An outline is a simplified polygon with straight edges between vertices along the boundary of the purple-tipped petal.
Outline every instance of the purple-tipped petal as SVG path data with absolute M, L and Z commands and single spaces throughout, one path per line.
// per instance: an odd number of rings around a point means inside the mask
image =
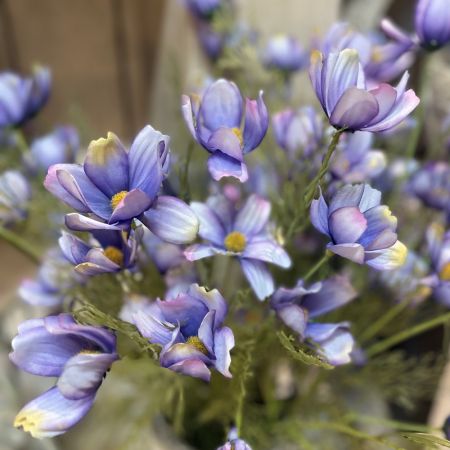
M 219 151 L 215 151 L 208 159 L 208 169 L 213 179 L 217 181 L 224 177 L 232 177 L 237 178 L 241 182 L 247 181 L 248 177 L 248 172 L 245 163 L 230 157 Z
M 69 206 L 80 212 L 88 213 L 90 209 L 87 205 L 82 196 L 78 195 L 74 195 L 63 187 L 58 179 L 57 174 L 57 170 L 59 170 L 60 164 L 49 167 L 47 175 L 45 179 L 44 184 L 45 188 L 56 197 L 65 203 Z
M 302 307 L 307 309 L 311 318 L 319 316 L 345 305 L 356 297 L 357 293 L 351 284 L 348 278 L 344 276 L 335 276 L 322 282 L 322 288 L 316 293 L 308 293 L 302 300 Z
M 351 206 L 340 208 L 332 213 L 329 218 L 329 228 L 334 241 L 336 244 L 347 243 L 353 243 L 358 240 L 367 228 L 367 220 L 357 207 Z
M 306 337 L 314 341 L 320 346 L 319 353 L 323 355 L 330 364 L 337 366 L 351 362 L 351 353 L 354 347 L 354 340 L 348 329 L 347 323 L 331 324 L 310 323 L 306 330 Z
M 290 305 L 285 305 L 277 309 L 277 313 L 280 318 L 286 325 L 297 333 L 300 337 L 304 337 L 305 330 L 308 322 L 308 311 L 305 309 L 294 304 L 288 304 Z
M 329 115 L 336 110 L 341 98 L 351 89 L 357 85 L 360 68 L 359 56 L 357 51 L 353 49 L 346 49 L 338 53 L 330 53 L 325 60 L 322 71 L 322 91 L 324 98 L 326 110 Z
M 145 213 L 142 219 L 143 223 L 158 237 L 163 240 L 175 244 L 185 244 L 191 242 L 196 238 L 199 227 L 199 221 L 193 210 L 184 202 L 178 198 L 167 196 L 160 196 L 152 207 Z
M 420 102 L 420 100 L 412 89 L 406 91 L 392 108 L 389 113 L 384 119 L 379 122 L 369 126 L 365 127 L 365 130 L 373 132 L 385 131 L 390 129 L 401 123 L 418 105 Z
M 364 248 L 360 244 L 352 243 L 346 243 L 348 244 L 328 245 L 327 249 L 338 255 L 351 260 L 359 264 L 364 264 Z
M 210 382 L 211 373 L 210 371 L 204 362 L 200 360 L 184 360 L 167 368 L 178 373 L 181 373 L 185 375 L 190 376 L 201 379 L 207 382 Z
M 187 343 L 176 343 L 170 347 L 167 351 L 162 352 L 160 356 L 160 362 L 163 367 L 169 368 L 173 365 L 179 363 L 183 361 L 192 360 L 198 360 L 208 364 L 210 360 L 208 356 L 194 346 Z
M 111 198 L 114 194 L 129 189 L 129 171 L 128 156 L 126 151 L 119 139 L 114 133 L 109 132 L 107 138 L 101 138 L 90 143 L 88 149 L 84 163 L 84 171 L 89 178 L 106 196 Z
M 210 311 L 215 311 L 214 324 L 214 328 L 221 326 L 225 318 L 227 311 L 227 303 L 223 297 L 217 289 L 208 290 L 204 287 L 200 286 L 197 284 L 192 284 L 187 291 L 188 295 L 189 295 L 201 301 Z
M 201 259 L 215 255 L 216 253 L 213 247 L 209 245 L 199 244 L 195 244 L 190 246 L 185 249 L 184 254 L 187 260 L 192 261 L 200 260 Z
M 242 258 L 240 261 L 245 276 L 259 300 L 263 300 L 271 295 L 274 291 L 274 282 L 272 276 L 265 263 L 255 260 Z
M 134 189 L 127 193 L 114 210 L 109 220 L 110 223 L 113 223 L 130 220 L 140 215 L 150 207 L 152 203 L 152 198 L 148 196 L 145 192 L 138 189 Z
M 84 231 L 107 230 L 112 230 L 119 231 L 122 229 L 115 225 L 104 223 L 99 220 L 97 220 L 81 215 L 77 213 L 70 213 L 65 215 L 65 224 L 70 230 L 77 231 Z
M 252 194 L 247 200 L 236 216 L 234 227 L 235 230 L 240 232 L 247 236 L 255 235 L 262 231 L 267 224 L 271 210 L 270 202 L 255 194 Z
M 232 374 L 230 373 L 229 369 L 231 362 L 230 350 L 234 347 L 235 343 L 233 332 L 229 327 L 224 327 L 214 333 L 214 353 L 216 357 L 215 366 L 216 370 L 217 370 L 226 377 L 231 378 Z
M 202 118 L 204 126 L 213 131 L 221 127 L 234 128 L 239 128 L 242 116 L 243 101 L 239 90 L 235 83 L 223 79 L 219 79 L 209 86 L 206 90 L 203 96 L 200 109 L 200 114 Z
M 210 310 L 205 316 L 203 320 L 200 325 L 198 332 L 198 336 L 201 341 L 204 345 L 208 351 L 210 355 L 214 355 L 214 326 L 216 311 Z
M 225 235 L 224 226 L 215 212 L 209 207 L 206 204 L 198 202 L 193 202 L 189 205 L 199 219 L 199 229 L 198 233 L 200 237 L 213 243 L 219 246 L 223 246 Z
M 244 143 L 244 153 L 248 153 L 257 147 L 263 139 L 268 129 L 269 119 L 268 111 L 263 99 L 263 91 L 260 91 L 257 100 L 251 100 L 246 97 L 245 122 L 243 135 Z
M 260 236 L 262 237 L 257 237 L 248 243 L 241 257 L 258 260 L 274 264 L 284 268 L 289 268 L 291 265 L 291 260 L 286 251 L 271 238 L 266 236 Z
M 133 142 L 129 152 L 130 182 L 130 189 L 138 189 L 144 192 L 152 201 L 160 189 L 163 180 L 167 172 L 167 167 L 169 148 L 169 137 L 155 130 L 150 125 L 146 125 L 136 137 Z
M 32 374 L 43 376 L 58 376 L 60 375 L 67 360 L 84 349 L 84 343 L 75 335 L 68 334 L 60 336 L 56 339 L 43 325 L 32 327 L 23 332 L 19 330 L 19 334 L 12 340 L 12 351 L 9 356 L 11 361 L 21 369 Z M 31 322 L 32 326 L 36 322 Z
M 53 437 L 64 433 L 70 428 L 80 421 L 88 412 L 92 406 L 95 396 L 94 394 L 78 400 L 71 400 L 64 397 L 60 392 L 57 387 L 54 387 L 43 394 L 25 405 L 17 415 L 14 422 L 14 426 L 28 432 L 35 438 L 39 439 Z
M 55 307 L 60 306 L 63 300 L 63 297 L 60 292 L 53 292 L 46 288 L 41 282 L 34 280 L 23 280 L 19 288 L 18 294 L 21 299 L 27 303 L 33 306 L 41 306 L 51 308 Z
M 379 205 L 381 200 L 381 192 L 372 188 L 368 185 L 358 184 L 360 185 L 347 185 L 340 189 L 333 197 L 330 203 L 329 214 L 330 215 L 335 211 L 340 208 L 355 206 L 363 213 L 369 209 Z
M 153 313 L 155 308 L 153 307 L 151 311 L 137 311 L 134 315 L 134 321 L 137 328 L 144 337 L 148 338 L 150 342 L 160 344 L 164 346 L 168 344 L 171 340 L 174 328 L 174 326 L 163 322 L 160 317 L 156 317 Z
M 217 150 L 238 161 L 243 163 L 243 152 L 241 142 L 239 138 L 233 130 L 229 128 L 219 128 L 213 132 L 208 140 L 207 145 L 208 149 L 213 152 Z
M 118 355 L 105 353 L 80 353 L 68 360 L 60 377 L 57 382 L 57 386 L 62 395 L 69 399 L 76 400 L 81 399 L 94 394 L 100 385 L 104 376 L 114 361 L 118 360 Z
M 61 250 L 64 255 L 72 264 L 76 265 L 81 263 L 85 261 L 86 256 L 91 249 L 92 248 L 83 241 L 77 237 L 69 233 L 63 231 L 61 236 L 58 241 Z
M 314 199 L 311 204 L 310 213 L 311 221 L 313 225 L 317 230 L 326 235 L 330 236 L 328 225 L 328 206 L 321 192 L 319 199 Z
M 338 101 L 330 116 L 330 123 L 337 128 L 346 128 L 350 130 L 359 130 L 372 121 L 377 115 L 379 111 L 379 106 L 374 95 L 362 89 L 352 87 L 347 90 Z

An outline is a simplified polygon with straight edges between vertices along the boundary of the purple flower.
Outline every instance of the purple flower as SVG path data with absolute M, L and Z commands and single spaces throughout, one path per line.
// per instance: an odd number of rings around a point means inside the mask
M 221 55 L 226 43 L 227 36 L 225 33 L 216 31 L 210 23 L 197 20 L 196 23 L 196 29 L 199 42 L 201 46 L 207 57 L 214 61 Z
M 216 180 L 226 176 L 232 176 L 243 182 L 248 179 L 247 167 L 244 161 L 244 155 L 252 151 L 260 144 L 266 133 L 269 121 L 268 112 L 263 100 L 261 90 L 258 100 L 245 99 L 245 113 L 241 94 L 235 83 L 220 78 L 208 87 L 201 98 L 197 96 L 182 96 L 182 112 L 187 125 L 194 139 L 206 149 L 211 155 L 208 161 L 208 168 L 212 177 Z
M 236 428 L 234 428 L 230 430 L 230 431 L 227 438 L 228 439 L 226 443 L 222 446 L 218 447 L 217 450 L 252 450 L 252 449 L 244 440 L 240 439 L 239 440 L 238 434 Z
M 362 182 L 370 180 L 378 176 L 386 168 L 386 157 L 382 151 L 372 149 L 373 139 L 373 134 L 369 132 L 360 132 L 345 135 L 345 140 L 341 140 L 338 148 L 333 155 L 330 167 L 330 172 L 335 179 L 348 183 Z
M 419 0 L 417 4 L 415 15 L 415 29 L 421 44 L 421 45 L 427 49 L 434 50 L 443 46 L 450 42 L 450 6 L 447 0 Z
M 151 305 L 154 303 L 150 299 L 144 296 L 135 294 L 125 296 L 123 304 L 119 314 L 119 318 L 130 323 L 135 324 L 135 314 L 141 311 L 145 312 L 148 310 L 150 313 L 152 309 Z
M 427 163 L 413 175 L 407 187 L 408 191 L 424 202 L 428 206 L 432 208 L 450 213 L 450 166 L 447 162 L 441 161 L 435 161 Z
M 77 130 L 71 126 L 60 126 L 50 133 L 34 140 L 31 145 L 31 152 L 29 158 L 29 163 L 32 168 L 47 170 L 51 165 L 61 163 L 73 163 L 80 146 L 79 138 Z
M 406 71 L 396 88 L 384 83 L 373 89 L 367 91 L 364 73 L 356 50 L 346 49 L 338 53 L 331 53 L 325 56 L 320 52 L 314 51 L 311 58 L 310 77 L 316 94 L 332 126 L 338 129 L 346 129 L 352 131 L 362 130 L 375 132 L 387 130 L 398 124 L 412 112 L 418 104 L 419 100 L 412 89 L 404 92 L 409 75 Z
M 195 265 L 191 262 L 186 260 L 183 249 L 179 246 L 162 241 L 148 230 L 144 230 L 143 243 L 151 259 L 158 269 L 164 276 L 164 280 L 168 289 L 165 296 L 171 298 L 182 292 L 186 292 L 190 285 L 198 281 Z
M 384 285 L 389 288 L 396 301 L 402 301 L 409 298 L 411 305 L 418 304 L 431 294 L 431 288 L 423 281 L 428 269 L 427 265 L 424 260 L 417 255 L 414 251 L 408 251 L 407 259 L 404 265 L 398 269 L 387 272 L 382 272 L 380 278 Z
M 26 218 L 29 202 L 31 198 L 31 189 L 29 184 L 25 177 L 20 172 L 13 170 L 8 170 L 0 175 L 0 223 L 12 223 L 23 220 Z
M 54 195 L 79 212 L 94 214 L 96 220 L 77 214 L 66 215 L 66 225 L 71 229 L 77 231 L 89 231 L 103 229 L 111 230 L 128 229 L 133 219 L 138 218 L 154 233 L 163 240 L 175 243 L 187 243 L 195 238 L 198 227 L 198 221 L 188 206 L 179 199 L 168 196 L 158 196 L 163 179 L 167 176 L 169 163 L 169 138 L 148 125 L 137 135 L 128 153 L 114 133 L 109 133 L 107 137 L 91 142 L 83 166 L 75 164 L 57 164 L 50 167 L 44 185 Z
M 371 35 L 367 36 L 355 30 L 347 23 L 336 23 L 330 29 L 319 46 L 323 54 L 326 55 L 342 51 L 346 49 L 353 49 L 357 51 L 366 76 L 371 80 L 375 80 L 379 82 L 389 81 L 396 78 L 413 64 L 415 57 L 414 52 L 410 50 L 412 45 L 409 41 L 397 42 L 399 41 L 380 42 L 377 36 Z
M 312 107 L 308 106 L 297 110 L 287 109 L 277 113 L 272 116 L 272 124 L 276 141 L 279 146 L 286 151 L 290 160 L 295 161 L 301 158 L 309 158 L 319 147 L 323 137 L 323 124 L 321 118 Z
M 291 263 L 289 256 L 268 231 L 268 223 L 271 207 L 268 201 L 256 195 L 251 195 L 240 209 L 236 210 L 235 206 L 223 196 L 210 197 L 206 203 L 192 202 L 191 206 L 199 218 L 200 224 L 199 235 L 209 243 L 192 245 L 185 250 L 187 260 L 193 261 L 218 254 L 228 255 L 237 257 L 242 267 L 244 274 L 258 298 L 262 300 L 272 294 L 274 290 L 274 281 L 265 263 L 271 263 L 284 268 L 290 267 Z
M 265 49 L 264 50 L 262 58 L 265 65 L 270 68 L 279 70 L 287 73 L 297 71 L 304 68 L 308 65 L 308 59 L 307 54 L 295 37 L 286 35 L 278 35 L 273 37 L 269 40 Z
M 12 72 L 4 72 L 0 74 L 0 127 L 6 127 L 17 126 L 32 118 L 46 103 L 50 95 L 51 79 L 51 75 L 49 69 L 37 66 L 33 71 L 32 77 L 26 78 L 20 76 Z
M 63 302 L 65 296 L 65 292 L 75 281 L 72 271 L 72 267 L 61 253 L 60 248 L 52 248 L 46 255 L 39 269 L 36 279 L 25 279 L 21 284 L 18 291 L 19 296 L 27 303 L 34 306 L 42 306 L 52 308 L 59 307 Z
M 158 300 L 148 308 L 137 312 L 134 316 L 135 324 L 143 336 L 148 338 L 150 342 L 162 345 L 160 356 L 161 366 L 183 374 L 209 381 L 211 376 L 210 367 L 214 368 L 226 377 L 232 376 L 229 370 L 231 360 L 230 351 L 234 346 L 234 337 L 231 329 L 222 325 L 227 311 L 226 302 L 216 289 L 209 291 L 195 284 L 185 293 L 164 301 Z
M 56 385 L 40 396 L 25 405 L 15 418 L 14 426 L 20 428 L 37 438 L 53 437 L 62 434 L 81 420 L 91 408 L 98 390 L 106 373 L 114 362 L 119 358 L 116 352 L 116 339 L 114 334 L 103 328 L 90 326 L 78 325 L 69 313 L 38 319 L 32 319 L 21 324 L 18 329 L 18 335 L 13 339 L 10 360 L 20 369 L 31 374 L 48 377 L 58 377 Z
M 427 286 L 432 287 L 434 297 L 440 302 L 446 306 L 450 306 L 450 231 L 446 231 L 441 225 L 434 223 L 428 229 L 426 235 L 427 242 L 432 264 L 433 274 L 423 280 Z
M 315 283 L 308 288 L 304 286 L 303 280 L 299 280 L 294 288 L 278 288 L 271 300 L 271 306 L 276 312 L 278 316 L 284 323 L 298 334 L 300 341 L 309 343 L 313 346 L 319 346 L 318 353 L 325 358 L 331 365 L 339 365 L 349 363 L 354 345 L 354 340 L 349 330 L 349 325 L 345 322 L 334 324 L 317 323 L 309 321 L 344 305 L 354 299 L 357 294 L 347 278 L 342 276 L 335 276 L 324 281 Z
M 378 270 L 391 270 L 399 267 L 404 264 L 407 254 L 407 248 L 398 240 L 396 232 L 397 220 L 391 213 L 388 207 L 380 204 L 381 198 L 381 192 L 366 185 L 361 184 L 357 185 L 347 185 L 338 190 L 331 200 L 329 207 L 321 194 L 319 199 L 312 201 L 310 214 L 312 223 L 317 230 L 328 236 L 332 241 L 326 246 L 332 252 L 360 264 L 366 264 Z
M 218 10 L 221 6 L 224 0 L 185 0 L 187 6 L 191 13 L 200 18 L 205 19 L 209 19 L 214 12 Z
M 104 273 L 111 273 L 118 272 L 125 269 L 133 269 L 136 259 L 137 244 L 136 231 L 132 231 L 128 239 L 125 233 L 121 231 L 101 230 L 97 230 L 92 234 L 101 246 L 93 246 L 86 243 L 79 238 L 69 233 L 63 231 L 62 235 L 59 239 L 59 245 L 63 254 L 75 267 L 75 271 L 81 275 L 92 276 Z

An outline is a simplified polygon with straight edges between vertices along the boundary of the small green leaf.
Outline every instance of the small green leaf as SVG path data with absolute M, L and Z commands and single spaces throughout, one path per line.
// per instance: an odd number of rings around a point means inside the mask
M 411 441 L 422 445 L 426 445 L 426 449 L 427 448 L 439 449 L 441 445 L 442 446 L 450 449 L 450 442 L 446 439 L 430 434 L 426 433 L 402 433 L 401 436 Z
M 277 335 L 282 345 L 290 354 L 293 358 L 300 361 L 304 363 L 304 364 L 317 366 L 329 370 L 334 369 L 334 367 L 330 364 L 323 358 L 318 355 L 313 353 L 310 349 L 305 346 L 296 348 L 293 344 L 294 339 L 292 336 L 288 336 L 283 332 L 278 332 Z

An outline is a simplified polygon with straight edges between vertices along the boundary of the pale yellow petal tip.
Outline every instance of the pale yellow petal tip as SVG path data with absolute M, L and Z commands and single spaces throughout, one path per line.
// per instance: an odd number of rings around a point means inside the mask
M 450 281 L 450 262 L 447 262 L 442 268 L 440 272 L 439 276 L 442 281 Z
M 318 50 L 312 50 L 310 56 L 311 64 L 315 64 L 323 60 L 323 53 Z
M 398 268 L 404 265 L 406 261 L 408 254 L 408 249 L 402 242 L 398 241 L 397 242 L 394 246 L 395 247 L 395 251 L 393 255 L 393 260 L 396 264 Z
M 104 148 L 112 146 L 110 145 L 115 145 L 119 140 L 118 138 L 113 132 L 109 131 L 106 138 L 104 137 L 99 138 L 95 140 L 92 140 L 89 145 L 89 148 L 94 147 L 99 148 L 97 147 L 102 147 Z
M 38 411 L 28 411 L 24 412 L 20 411 L 17 415 L 14 421 L 14 427 L 21 429 L 26 432 L 30 433 L 33 438 L 41 439 L 45 437 L 41 432 L 40 427 L 41 422 L 42 418 L 42 412 Z
M 431 232 L 435 234 L 436 237 L 440 238 L 444 235 L 445 231 L 445 229 L 443 225 L 439 223 L 432 223 L 430 226 Z

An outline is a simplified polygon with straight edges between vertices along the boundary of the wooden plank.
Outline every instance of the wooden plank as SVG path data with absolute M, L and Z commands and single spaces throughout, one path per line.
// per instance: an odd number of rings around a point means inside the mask
M 113 130 L 121 136 L 125 133 L 118 90 L 116 63 L 113 43 L 113 26 L 110 0 L 89 0 L 69 1 L 47 0 L 7 0 L 17 38 L 17 44 L 20 50 L 22 66 L 24 70 L 38 62 L 51 67 L 54 79 L 52 98 L 47 107 L 37 119 L 37 124 L 43 129 L 48 129 L 58 122 L 67 122 L 77 118 L 86 124 L 86 137 L 90 139 L 105 135 L 108 130 Z

